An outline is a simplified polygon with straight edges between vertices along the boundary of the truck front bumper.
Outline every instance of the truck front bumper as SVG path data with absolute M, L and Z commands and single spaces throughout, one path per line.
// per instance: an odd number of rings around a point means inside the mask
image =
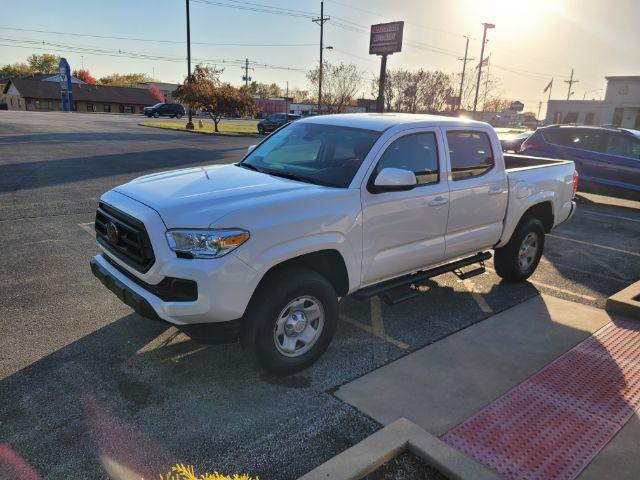
M 241 319 L 226 321 L 204 323 L 176 324 L 160 316 L 148 300 L 131 286 L 127 284 L 106 267 L 101 261 L 96 258 L 102 255 L 91 258 L 90 264 L 92 272 L 102 283 L 124 303 L 130 307 L 141 316 L 153 320 L 165 322 L 172 324 L 198 342 L 214 344 L 234 342 L 238 340 L 241 327 Z

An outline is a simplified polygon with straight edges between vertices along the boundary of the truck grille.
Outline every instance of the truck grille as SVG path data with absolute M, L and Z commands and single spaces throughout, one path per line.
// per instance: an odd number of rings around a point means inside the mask
M 144 274 L 153 264 L 155 259 L 152 247 L 146 230 L 142 222 L 100 201 L 96 214 L 95 222 L 96 240 L 113 255 L 138 271 Z

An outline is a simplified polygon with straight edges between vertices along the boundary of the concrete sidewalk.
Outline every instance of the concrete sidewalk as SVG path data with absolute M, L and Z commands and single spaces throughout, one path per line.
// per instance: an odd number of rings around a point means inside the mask
M 341 387 L 336 395 L 386 426 L 404 416 L 433 435 L 441 436 L 581 342 L 614 318 L 605 311 L 552 297 L 540 296 L 531 299 L 362 377 Z M 580 478 L 640 478 L 640 459 L 637 454 L 637 446 L 640 442 L 640 422 L 636 414 L 581 474 Z

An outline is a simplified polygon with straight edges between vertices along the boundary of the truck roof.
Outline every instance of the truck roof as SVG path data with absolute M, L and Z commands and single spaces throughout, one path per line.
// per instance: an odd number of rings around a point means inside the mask
M 383 131 L 389 128 L 399 125 L 432 126 L 487 126 L 488 124 L 468 119 L 435 115 L 419 114 L 397 113 L 388 112 L 390 113 L 364 113 L 336 114 L 308 117 L 297 121 L 302 122 L 360 128 L 378 131 Z

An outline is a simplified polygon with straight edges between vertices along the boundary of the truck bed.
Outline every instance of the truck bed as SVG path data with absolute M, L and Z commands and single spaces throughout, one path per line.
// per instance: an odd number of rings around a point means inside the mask
M 507 172 L 516 170 L 534 168 L 560 164 L 571 163 L 570 161 L 550 158 L 529 156 L 516 154 L 509 154 L 505 153 L 503 156 Z

